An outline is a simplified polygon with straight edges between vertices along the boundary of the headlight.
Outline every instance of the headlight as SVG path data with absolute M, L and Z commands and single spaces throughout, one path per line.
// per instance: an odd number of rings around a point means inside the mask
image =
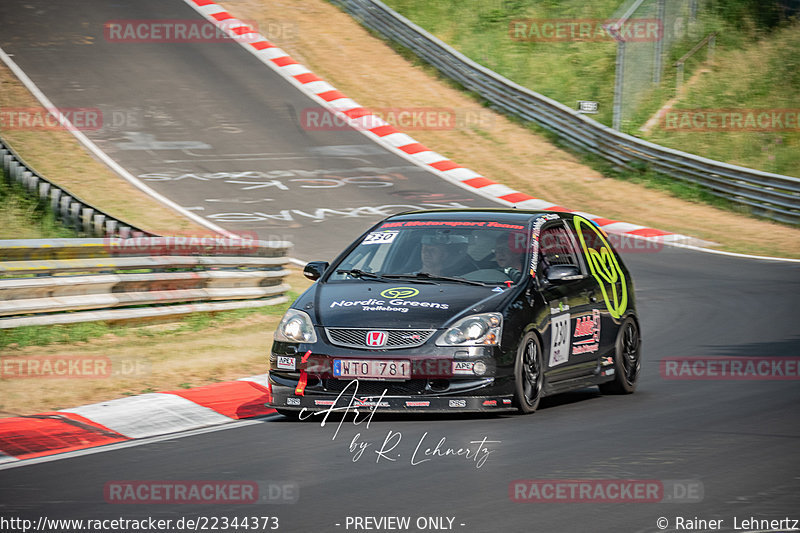
M 499 343 L 502 330 L 502 315 L 498 313 L 484 313 L 486 314 L 471 315 L 460 320 L 443 333 L 437 340 L 436 345 L 441 346 L 495 345 Z
M 308 314 L 302 311 L 294 309 L 289 309 L 282 318 L 275 333 L 275 340 L 284 342 L 301 343 L 315 343 L 317 339 L 312 322 Z

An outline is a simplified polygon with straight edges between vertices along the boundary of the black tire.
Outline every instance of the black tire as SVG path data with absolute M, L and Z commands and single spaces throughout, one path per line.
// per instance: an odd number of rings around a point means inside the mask
M 634 393 L 641 366 L 641 339 L 637 323 L 632 317 L 628 317 L 621 326 L 617 335 L 614 362 L 615 375 L 614 380 L 599 385 L 600 391 L 605 394 L 629 394 Z
M 515 403 L 520 412 L 524 414 L 533 413 L 537 408 L 543 393 L 544 385 L 544 363 L 541 345 L 537 336 L 531 332 L 524 336 L 519 346 L 514 369 L 515 395 Z

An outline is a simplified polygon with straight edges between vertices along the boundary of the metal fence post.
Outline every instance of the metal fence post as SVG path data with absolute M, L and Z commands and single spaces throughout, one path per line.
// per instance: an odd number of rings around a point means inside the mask
M 612 128 L 619 132 L 621 125 L 622 94 L 624 83 L 625 40 L 617 40 L 616 69 L 614 94 L 613 111 Z
M 654 51 L 653 84 L 660 84 L 663 67 L 663 51 L 665 35 L 665 10 L 666 0 L 658 0 L 657 7 L 657 18 L 659 22 L 661 33 L 655 44 Z
M 708 43 L 707 58 L 709 65 L 712 65 L 714 60 L 715 50 L 716 33 L 712 33 L 709 37 Z

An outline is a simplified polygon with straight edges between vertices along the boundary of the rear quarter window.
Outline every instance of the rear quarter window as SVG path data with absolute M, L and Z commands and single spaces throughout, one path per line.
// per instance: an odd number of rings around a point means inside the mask
M 543 229 L 540 235 L 540 268 L 542 272 L 549 267 L 559 265 L 580 267 L 580 263 L 574 242 L 567 230 L 561 223 L 549 226 Z
M 611 315 L 615 318 L 620 318 L 626 311 L 629 298 L 628 291 L 628 281 L 620 260 L 603 232 L 592 221 L 576 215 L 572 221 L 573 227 L 577 237 L 578 244 L 584 257 L 589 272 L 599 284 L 604 300 Z

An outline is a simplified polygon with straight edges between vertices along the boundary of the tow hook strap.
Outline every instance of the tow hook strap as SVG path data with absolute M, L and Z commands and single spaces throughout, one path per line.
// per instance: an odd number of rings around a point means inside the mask
M 303 368 L 301 368 L 300 377 L 297 385 L 295 391 L 295 395 L 300 396 L 304 396 L 304 391 L 307 385 L 308 377 L 306 370 Z M 312 352 L 309 349 L 302 357 L 300 361 L 301 365 L 305 365 Z

